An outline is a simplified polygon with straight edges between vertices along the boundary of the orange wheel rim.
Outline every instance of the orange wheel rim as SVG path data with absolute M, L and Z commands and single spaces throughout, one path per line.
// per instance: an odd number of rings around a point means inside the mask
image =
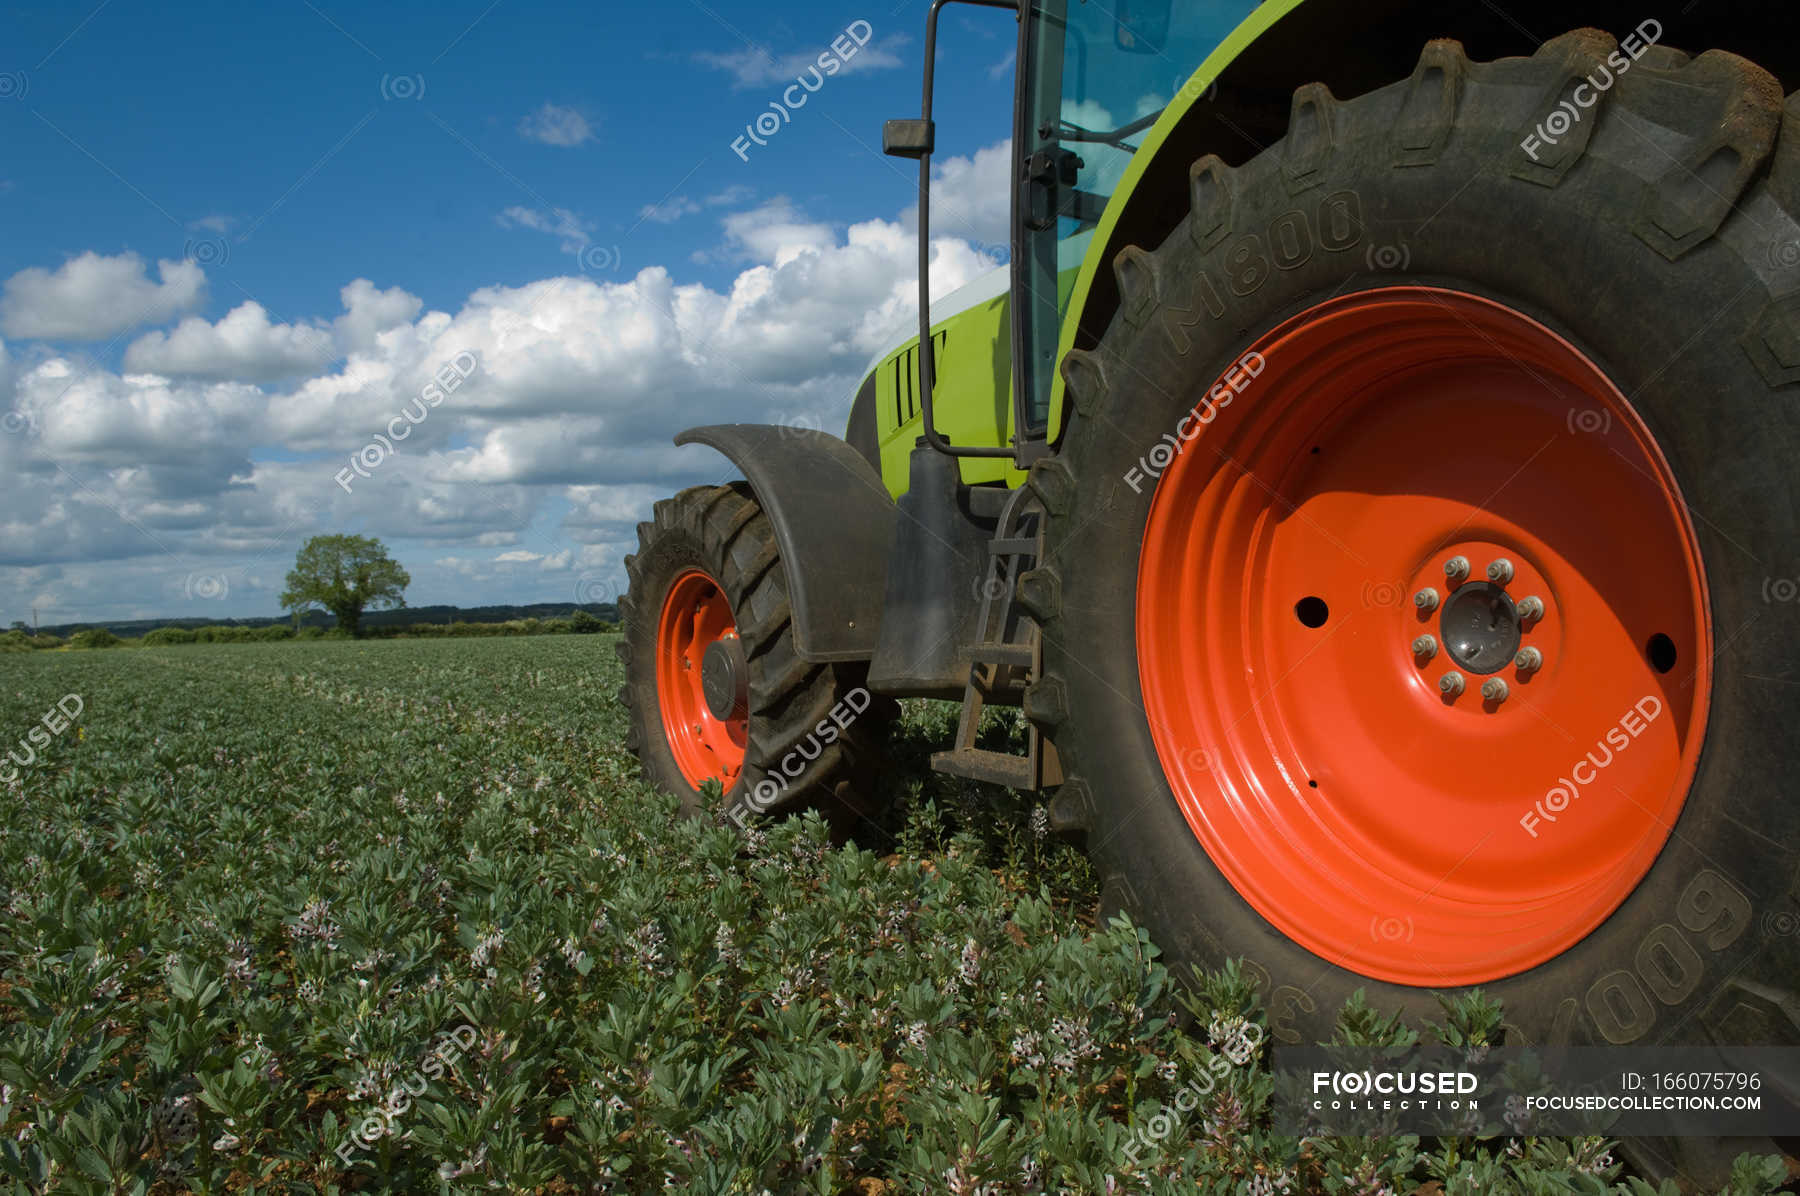
M 697 790 L 706 780 L 716 780 L 729 791 L 742 771 L 747 741 L 747 716 L 743 710 L 742 653 L 730 604 L 716 580 L 697 568 L 681 574 L 670 588 L 659 619 L 657 646 L 657 690 L 664 733 L 677 766 L 685 780 Z M 735 692 L 735 701 L 722 696 L 727 688 Z M 722 678 L 722 674 L 735 664 L 738 671 Z M 709 695 L 708 679 L 714 683 Z
M 1323 303 L 1278 326 L 1207 392 L 1157 481 L 1140 557 L 1136 630 L 1142 694 L 1155 748 L 1185 819 L 1220 871 L 1269 922 L 1320 957 L 1371 978 L 1425 987 L 1484 983 L 1546 962 L 1579 941 L 1615 910 L 1648 871 L 1676 822 L 1697 765 L 1711 687 L 1711 627 L 1701 555 L 1671 470 L 1632 406 L 1590 359 L 1549 329 L 1505 305 L 1458 291 L 1408 287 L 1372 291 Z

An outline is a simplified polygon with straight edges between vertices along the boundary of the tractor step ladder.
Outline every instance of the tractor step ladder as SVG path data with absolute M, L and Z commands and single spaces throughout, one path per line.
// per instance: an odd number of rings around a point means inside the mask
M 1009 497 L 988 547 L 987 566 L 980 580 L 981 599 L 976 625 L 976 642 L 968 648 L 972 663 L 953 749 L 931 755 L 933 771 L 1021 790 L 1035 790 L 1059 784 L 1062 778 L 1054 748 L 1033 725 L 1029 728 L 1027 752 L 1023 756 L 976 747 L 975 743 L 983 709 L 998 696 L 1018 694 L 1041 673 L 1041 631 L 1033 621 L 1018 614 L 1012 602 L 1019 577 L 1041 557 L 1044 523 L 1043 508 L 1026 487 L 1020 487 Z

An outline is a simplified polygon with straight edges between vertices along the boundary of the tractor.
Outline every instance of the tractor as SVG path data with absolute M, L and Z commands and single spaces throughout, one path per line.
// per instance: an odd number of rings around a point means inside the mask
M 674 495 L 641 526 L 620 615 L 632 744 L 647 775 L 695 812 L 732 819 L 815 804 L 865 814 L 887 715 L 903 696 L 960 700 L 963 715 L 934 770 L 1043 795 L 1053 827 L 1084 843 L 1102 878 L 1102 913 L 1127 913 L 1181 967 L 1240 960 L 1260 984 L 1276 1043 L 1321 1041 L 1347 996 L 1425 1015 L 1439 994 L 1477 986 L 1504 1001 L 1509 1043 L 1800 1045 L 1800 801 L 1800 535 L 1800 92 L 1800 26 L 1782 4 L 1690 4 L 1676 12 L 1596 0 L 935 0 L 927 16 L 922 114 L 883 127 L 884 152 L 918 162 L 918 334 L 876 359 L 849 403 L 844 432 L 723 424 L 679 434 L 728 457 L 743 480 Z M 940 14 L 953 3 L 1011 10 L 1018 23 L 1007 266 L 931 302 L 932 97 Z M 1019 706 L 1032 729 L 1022 752 L 990 751 L 975 735 L 986 706 Z

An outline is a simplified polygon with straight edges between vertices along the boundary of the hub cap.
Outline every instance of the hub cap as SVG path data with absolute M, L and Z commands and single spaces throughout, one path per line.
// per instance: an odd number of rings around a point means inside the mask
M 747 711 L 747 667 L 741 642 L 733 630 L 706 647 L 702 669 L 702 684 L 708 708 L 715 717 L 723 721 L 742 719 Z
M 1474 673 L 1489 674 L 1497 672 L 1513 659 L 1520 642 L 1520 622 L 1513 601 L 1500 586 L 1484 582 L 1465 585 L 1446 601 L 1441 619 L 1443 640 L 1447 652 L 1455 663 Z
M 657 690 L 664 732 L 675 762 L 686 781 L 697 789 L 705 780 L 716 780 L 729 791 L 742 769 L 747 741 L 746 671 L 729 601 L 714 579 L 698 569 L 682 573 L 670 588 L 659 621 L 657 648 Z
M 1282 932 L 1326 959 L 1373 978 L 1428 987 L 1486 982 L 1548 961 L 1581 939 L 1622 902 L 1651 866 L 1678 816 L 1697 762 L 1710 690 L 1711 634 L 1701 560 L 1673 475 L 1637 414 L 1596 365 L 1548 328 L 1501 304 L 1455 291 L 1406 286 L 1335 299 L 1293 318 L 1257 343 L 1266 368 L 1211 419 L 1162 474 L 1146 524 L 1138 581 L 1138 663 L 1147 719 L 1160 761 L 1191 830 L 1240 894 Z

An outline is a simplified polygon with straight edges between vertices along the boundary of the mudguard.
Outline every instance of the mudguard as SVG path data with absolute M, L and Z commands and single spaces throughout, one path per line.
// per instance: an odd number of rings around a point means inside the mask
M 719 451 L 740 469 L 772 523 L 785 570 L 793 612 L 795 649 L 804 660 L 816 662 L 868 660 L 874 654 L 897 510 L 880 477 L 864 457 L 843 440 L 820 431 L 783 426 L 730 424 L 690 428 L 674 438 L 677 445 L 700 443 Z

